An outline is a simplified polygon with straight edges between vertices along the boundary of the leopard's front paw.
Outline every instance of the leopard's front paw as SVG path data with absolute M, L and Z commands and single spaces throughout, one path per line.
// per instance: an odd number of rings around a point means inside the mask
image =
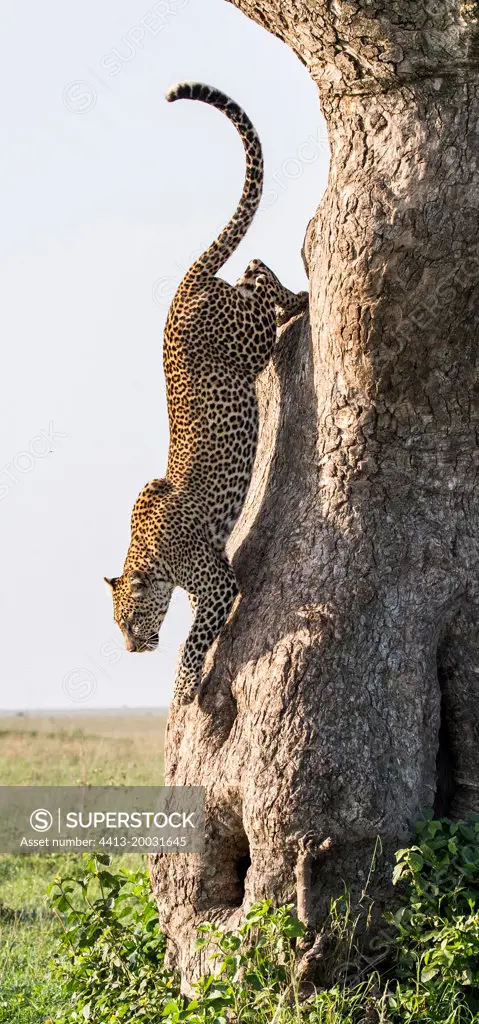
M 291 300 L 287 304 L 283 306 L 279 304 L 276 305 L 276 322 L 278 327 L 282 326 L 286 323 L 293 317 L 303 312 L 308 308 L 309 302 L 309 293 L 306 291 L 302 291 L 291 296 Z
M 186 705 L 192 703 L 198 691 L 200 679 L 199 674 L 180 663 L 176 676 L 174 692 L 174 702 L 181 705 Z
M 308 308 L 309 304 L 309 292 L 304 290 L 297 293 L 296 296 L 295 310 L 298 312 L 303 311 Z

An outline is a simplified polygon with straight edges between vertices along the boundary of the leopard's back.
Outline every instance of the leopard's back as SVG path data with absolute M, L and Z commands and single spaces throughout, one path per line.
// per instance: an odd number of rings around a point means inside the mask
M 197 497 L 213 539 L 223 545 L 242 508 L 250 482 L 258 438 L 258 410 L 254 377 L 227 346 L 235 329 L 241 332 L 246 328 L 240 317 L 235 317 L 236 292 L 224 282 L 216 279 L 205 292 L 185 301 L 180 294 L 172 307 L 165 330 L 164 365 L 170 433 L 167 475 L 170 480 Z

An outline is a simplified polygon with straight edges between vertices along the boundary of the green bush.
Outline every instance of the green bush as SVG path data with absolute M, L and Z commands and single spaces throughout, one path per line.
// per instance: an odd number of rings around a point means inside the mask
M 148 1020 L 149 1024 L 162 1019 L 162 1010 L 172 994 L 173 975 L 164 968 L 165 939 L 158 926 L 157 911 L 148 878 L 144 871 L 111 870 L 111 856 L 104 853 L 84 856 L 84 873 L 55 879 L 48 890 L 54 911 L 62 923 L 62 931 L 54 965 L 54 972 L 71 998 L 71 1009 L 65 1014 L 59 1014 L 55 1019 L 69 1024 L 90 1021 L 94 1024 L 113 1024 Z
M 248 1024 L 380 1024 L 463 1024 L 479 1020 L 479 823 L 425 820 L 418 824 L 415 845 L 398 852 L 394 877 L 401 905 L 395 913 L 387 913 L 382 952 L 373 971 L 356 951 L 355 928 L 347 895 L 333 904 L 327 928 L 331 936 L 329 958 L 343 964 L 342 980 L 328 988 L 311 992 L 305 1000 L 297 968 L 299 943 L 305 931 L 289 907 L 274 908 L 269 900 L 254 905 L 236 932 L 226 932 L 208 923 L 200 927 L 196 946 L 213 960 L 213 974 L 202 977 L 195 987 L 195 999 L 187 1000 L 179 994 L 179 978 L 164 965 L 165 942 L 157 923 L 157 912 L 147 876 L 142 871 L 114 870 L 108 855 L 85 855 L 83 874 L 55 880 L 49 894 L 64 931 L 53 969 L 71 996 L 71 1008 L 54 1019 L 64 1024 L 89 1021 L 93 1024 L 228 1024 L 232 1020 Z M 354 978 L 348 968 L 349 962 L 355 966 Z
M 398 852 L 393 880 L 402 887 L 402 906 L 393 914 L 384 915 L 397 932 L 394 938 L 396 990 L 390 997 L 390 1006 L 401 1021 L 431 1020 L 452 1023 L 479 1019 L 479 822 L 474 818 L 466 822 L 427 818 L 417 824 L 416 844 Z

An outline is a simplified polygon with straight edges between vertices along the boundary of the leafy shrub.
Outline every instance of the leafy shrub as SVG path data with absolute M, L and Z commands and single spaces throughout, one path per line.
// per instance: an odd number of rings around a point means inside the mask
M 402 906 L 393 914 L 384 915 L 397 932 L 394 939 L 396 990 L 390 999 L 391 1010 L 402 1013 L 400 1019 L 408 1022 L 422 1019 L 452 1022 L 478 1020 L 479 974 L 479 822 L 474 817 L 467 821 L 435 820 L 429 816 L 417 824 L 416 844 L 398 852 L 393 881 L 402 885 Z
M 395 913 L 387 913 L 381 976 L 369 968 L 351 979 L 346 969 L 342 980 L 303 999 L 297 968 L 297 944 L 305 931 L 288 906 L 275 909 L 269 900 L 256 903 L 234 934 L 207 923 L 200 927 L 196 946 L 213 959 L 214 973 L 201 978 L 195 987 L 195 998 L 188 1001 L 179 994 L 179 979 L 164 964 L 165 940 L 158 928 L 156 907 L 146 874 L 122 869 L 113 872 L 109 855 L 85 855 L 83 874 L 55 880 L 51 888 L 51 900 L 63 927 L 61 947 L 55 959 L 55 970 L 71 996 L 71 1008 L 54 1019 L 64 1024 L 88 1021 L 94 1024 L 229 1024 L 230 1020 L 244 1024 L 416 1024 L 465 1024 L 479 1019 L 479 823 L 425 820 L 418 824 L 415 845 L 398 852 L 394 880 L 399 886 L 401 905 Z M 332 905 L 328 927 L 343 955 L 356 958 L 354 931 L 347 894 Z
M 89 1021 L 93 1024 L 115 1024 L 148 1020 L 149 1024 L 162 1019 L 162 1011 L 172 992 L 173 975 L 164 968 L 165 939 L 158 926 L 157 909 L 145 871 L 111 870 L 111 856 L 101 853 L 84 855 L 84 873 L 55 879 L 49 888 L 51 904 L 63 927 L 59 949 L 55 957 L 55 971 L 71 998 L 71 1010 L 54 1018 L 66 1024 Z

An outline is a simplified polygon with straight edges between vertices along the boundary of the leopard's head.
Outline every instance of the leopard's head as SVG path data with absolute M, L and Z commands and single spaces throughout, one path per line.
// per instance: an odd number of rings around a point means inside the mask
M 153 651 L 158 645 L 160 629 L 168 608 L 173 588 L 170 582 L 154 573 L 138 569 L 124 571 L 120 577 L 104 579 L 113 592 L 114 618 L 123 635 L 127 652 Z

